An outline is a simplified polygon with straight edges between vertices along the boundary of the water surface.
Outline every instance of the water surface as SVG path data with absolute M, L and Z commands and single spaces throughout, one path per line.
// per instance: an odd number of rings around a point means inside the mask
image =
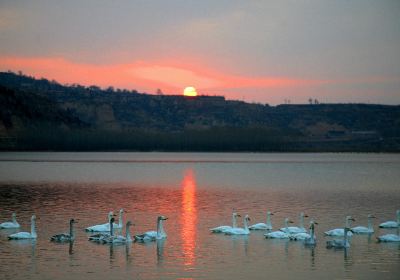
M 376 244 L 376 236 L 391 231 L 377 229 L 378 222 L 394 219 L 396 209 L 400 209 L 400 156 L 388 154 L 262 154 L 241 153 L 237 154 L 191 153 L 0 153 L 0 221 L 8 220 L 14 210 L 24 230 L 29 230 L 29 218 L 34 213 L 38 218 L 38 238 L 36 242 L 24 241 L 8 241 L 6 236 L 14 231 L 0 230 L 0 272 L 4 279 L 174 279 L 180 278 L 197 279 L 323 279 L 398 279 L 400 274 L 400 244 Z M 265 239 L 262 232 L 253 232 L 248 237 L 234 237 L 209 233 L 209 227 L 230 223 L 230 217 L 233 209 L 241 214 L 249 214 L 253 222 L 263 222 L 267 210 L 274 211 L 273 222 L 274 228 L 281 227 L 286 216 L 297 222 L 298 212 L 303 211 L 319 222 L 317 229 L 318 244 L 314 249 L 306 248 L 299 242 Z M 168 236 L 166 240 L 145 245 L 136 243 L 128 246 L 95 245 L 87 241 L 88 234 L 83 231 L 85 227 L 106 222 L 107 211 L 113 210 L 117 212 L 121 207 L 128 211 L 124 218 L 134 221 L 133 233 L 155 229 L 155 219 L 160 213 L 168 217 L 165 226 Z M 370 236 L 354 236 L 351 241 L 351 248 L 346 251 L 326 250 L 323 231 L 343 226 L 345 215 L 356 217 L 356 225 L 366 225 L 369 212 L 376 215 L 375 227 L 376 233 Z M 76 240 L 73 245 L 49 243 L 50 235 L 68 230 L 68 220 L 72 217 L 78 219 Z

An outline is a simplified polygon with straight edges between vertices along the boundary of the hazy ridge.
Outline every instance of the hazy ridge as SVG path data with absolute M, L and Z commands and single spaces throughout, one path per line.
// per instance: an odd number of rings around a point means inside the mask
M 120 150 L 211 151 L 352 151 L 375 152 L 400 152 L 400 106 L 361 104 L 310 104 L 269 106 L 268 104 L 252 104 L 239 101 L 226 100 L 221 96 L 200 96 L 196 98 L 186 98 L 182 96 L 160 95 L 153 95 L 111 88 L 101 89 L 97 86 L 85 87 L 78 85 L 61 85 L 56 82 L 43 79 L 38 80 L 24 75 L 6 72 L 0 74 L 0 149 L 5 150 Z

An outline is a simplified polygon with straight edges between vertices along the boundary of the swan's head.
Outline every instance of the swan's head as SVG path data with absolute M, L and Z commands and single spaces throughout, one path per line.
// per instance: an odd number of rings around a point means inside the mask
M 78 223 L 77 222 L 75 219 L 71 218 L 70 220 L 70 224 Z
M 125 210 L 121 208 L 119 211 L 120 214 L 123 214 L 125 212 L 126 213 L 128 211 L 123 211 Z
M 115 216 L 114 212 L 112 211 L 111 210 L 108 214 L 108 218 L 110 219 L 114 216 Z
M 37 216 L 33 215 L 32 214 L 31 221 L 36 221 L 36 217 Z
M 237 213 L 233 213 L 233 217 L 241 217 L 241 215 Z
M 244 219 L 248 221 L 250 221 L 251 220 L 249 216 L 247 215 L 246 214 Z
M 158 220 L 160 221 L 161 220 L 167 220 L 168 218 L 164 216 L 158 216 Z
M 284 222 L 285 220 L 285 223 L 295 223 L 288 218 L 285 218 Z
M 355 221 L 354 217 L 353 219 L 352 216 L 346 216 L 346 220 L 349 221 Z
M 131 221 L 127 221 L 126 226 L 126 227 L 130 227 L 130 226 L 134 225 Z
M 16 219 L 16 213 L 14 211 L 12 214 L 12 219 Z
M 110 222 L 110 224 L 114 223 L 115 220 L 114 217 L 111 217 Z
M 369 214 L 368 216 L 369 220 L 371 218 L 376 218 L 373 214 Z
M 305 212 L 301 212 L 300 215 L 300 217 L 304 217 L 302 218 L 307 217 L 309 216 L 306 214 L 303 213 Z
M 273 215 L 275 214 L 269 211 L 267 211 L 267 215 Z

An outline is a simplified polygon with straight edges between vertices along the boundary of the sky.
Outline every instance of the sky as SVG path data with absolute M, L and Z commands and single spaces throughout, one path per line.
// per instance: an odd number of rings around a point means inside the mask
M 166 1 L 140 0 L 34 0 L 0 0 L 0 71 L 21 71 L 25 74 L 39 78 L 53 79 L 63 84 L 77 84 L 132 89 L 153 94 L 160 88 L 164 94 L 182 94 L 184 87 L 194 86 L 199 94 L 210 95 L 223 95 L 227 98 L 259 103 L 280 104 L 288 100 L 292 103 L 307 103 L 310 97 L 324 103 L 359 103 L 400 104 L 400 1 L 396 0 L 314 0 L 239 1 L 231 0 L 170 0 Z

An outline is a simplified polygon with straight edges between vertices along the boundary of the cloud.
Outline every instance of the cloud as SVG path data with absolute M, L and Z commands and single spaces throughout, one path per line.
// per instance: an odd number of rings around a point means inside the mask
M 77 83 L 85 85 L 89 85 L 94 84 L 102 86 L 112 85 L 116 87 L 135 88 L 139 90 L 149 90 L 152 92 L 159 87 L 163 87 L 164 92 L 174 93 L 179 92 L 186 86 L 194 86 L 199 89 L 210 89 L 255 88 L 296 87 L 326 83 L 326 81 L 316 80 L 308 80 L 285 77 L 250 77 L 226 74 L 200 66 L 194 66 L 164 61 L 158 62 L 135 62 L 127 64 L 104 65 L 86 64 L 77 63 L 58 57 L 0 57 L 0 69 L 5 70 L 22 71 L 29 75 L 32 75 L 39 78 L 44 77 L 48 79 L 54 79 L 62 83 Z

